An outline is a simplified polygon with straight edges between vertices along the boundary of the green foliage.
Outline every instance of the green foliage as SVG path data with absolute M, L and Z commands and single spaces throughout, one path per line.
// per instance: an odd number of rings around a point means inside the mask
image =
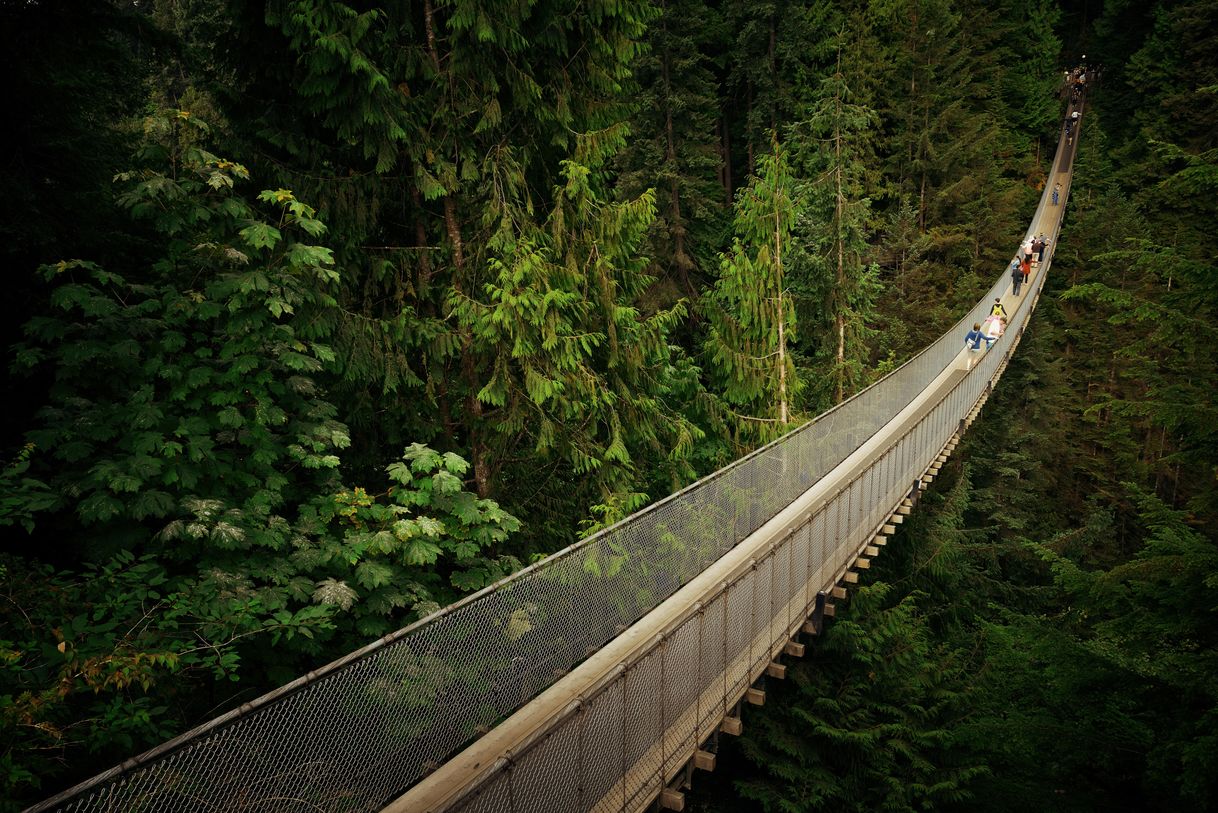
M 381 636 L 401 626 L 405 610 L 418 618 L 501 579 L 521 567 L 515 558 L 497 551 L 521 523 L 491 500 L 480 499 L 463 488 L 462 476 L 469 470 L 469 463 L 452 452 L 440 453 L 418 443 L 406 448 L 401 459 L 385 468 L 392 485 L 382 494 L 370 494 L 362 488 L 345 489 L 308 507 L 306 512 L 331 531 L 297 541 L 289 561 L 315 583 L 310 599 L 315 603 L 337 609 L 362 637 Z
M 1045 552 L 1057 565 L 1057 585 L 1085 615 L 1076 619 L 1080 638 L 1089 653 L 1113 669 L 1171 694 L 1186 709 L 1172 738 L 1150 757 L 1148 784 L 1193 809 L 1205 809 L 1218 792 L 1218 746 L 1211 723 L 1218 718 L 1218 697 L 1213 678 L 1218 672 L 1218 579 L 1218 545 L 1188 525 L 1188 515 L 1170 508 L 1135 485 L 1127 485 L 1147 535 L 1142 547 L 1127 561 L 1105 571 L 1089 572 L 1074 567 L 1069 561 Z
M 333 452 L 347 445 L 346 427 L 334 420 L 336 409 L 318 394 L 314 376 L 333 355 L 328 346 L 300 334 L 297 321 L 334 302 L 325 291 L 337 278 L 328 249 L 297 239 L 319 235 L 324 228 L 311 209 L 282 189 L 259 196 L 274 208 L 266 215 L 233 193 L 234 184 L 248 176 L 243 166 L 217 158 L 192 142 L 204 129 L 183 110 L 149 123 L 157 141 L 147 151 L 149 161 L 169 160 L 169 171 L 151 169 L 119 176 L 131 186 L 119 200 L 135 217 L 149 219 L 165 242 L 165 254 L 150 267 L 123 276 L 81 259 L 43 267 L 42 276 L 53 285 L 50 314 L 33 316 L 26 329 L 29 341 L 17 351 L 18 368 L 29 371 L 46 364 L 56 371 L 49 404 L 39 412 L 39 426 L 27 436 L 37 452 L 33 461 L 58 499 L 54 507 L 74 511 L 81 522 L 122 536 L 178 514 L 192 499 L 220 500 L 240 514 L 234 525 L 258 547 L 278 536 L 273 513 L 298 489 L 324 484 L 339 461 Z
M 735 221 L 736 235 L 730 252 L 721 255 L 719 276 L 705 306 L 708 328 L 704 346 L 711 378 L 731 409 L 738 432 L 748 437 L 770 438 L 781 434 L 791 423 L 792 401 L 800 386 L 789 346 L 796 340 L 795 302 L 788 292 L 785 271 L 793 247 L 792 232 L 803 203 L 798 198 L 785 150 L 774 136 L 771 153 L 761 157 L 759 174 L 737 198 Z
M 860 590 L 852 600 L 850 616 L 832 624 L 818 649 L 818 662 L 794 669 L 794 690 L 779 703 L 767 704 L 744 735 L 743 751 L 759 769 L 759 776 L 737 782 L 741 794 L 765 811 L 874 810 L 912 811 L 940 808 L 973 800 L 969 785 L 986 770 L 959 735 L 969 704 L 963 654 L 935 642 L 926 618 L 918 606 L 923 597 L 915 592 L 895 602 L 891 586 L 878 583 Z
M 521 524 L 496 504 L 464 491 L 465 459 L 414 443 L 388 471 L 393 483 L 381 497 L 339 485 L 337 452 L 349 442 L 319 379 L 335 361 L 323 328 L 337 278 L 330 249 L 312 242 L 326 233 L 314 210 L 285 189 L 266 190 L 251 202 L 238 192 L 247 170 L 204 149 L 209 130 L 186 111 L 174 110 L 146 122 L 145 169 L 123 174 L 120 205 L 151 224 L 161 256 L 120 276 L 86 260 L 71 260 L 44 267 L 52 311 L 31 317 L 16 363 L 22 370 L 53 372 L 49 397 L 23 451 L 0 475 L 6 487 L 0 522 L 38 534 L 65 533 L 64 554 L 87 564 L 57 568 L 17 558 L 5 561 L 5 628 L 21 632 L 5 637 L 0 707 L 5 715 L 6 790 L 17 799 L 57 777 L 75 779 L 120 753 L 135 753 L 180 730 L 197 715 L 228 702 L 220 681 L 263 689 L 292 678 L 323 654 L 336 655 L 510 574 L 520 563 L 497 550 Z
M 865 262 L 870 249 L 867 238 L 870 203 L 864 192 L 866 165 L 878 118 L 874 110 L 857 103 L 843 70 L 842 49 L 846 47 L 845 33 L 837 34 L 838 60 L 836 70 L 822 79 L 802 120 L 791 128 L 797 164 L 808 181 L 806 216 L 798 226 L 807 266 L 799 276 L 805 299 L 805 352 L 815 360 L 809 379 L 819 381 L 818 396 L 812 400 L 812 412 L 819 412 L 831 402 L 837 403 L 867 383 L 866 368 L 871 358 L 869 321 L 872 317 L 877 290 L 878 265 Z
M 0 562 L 4 601 L 0 610 L 4 639 L 0 641 L 0 743 L 5 757 L 0 776 L 5 799 L 16 800 L 53 788 L 52 777 L 62 772 L 64 762 L 111 763 L 116 752 L 133 754 L 175 734 L 181 725 L 171 706 L 188 699 L 200 684 L 236 681 L 243 664 L 239 643 L 252 637 L 310 637 L 333 628 L 327 608 L 316 606 L 277 609 L 240 574 L 206 571 L 193 578 L 174 577 L 157 558 L 125 552 L 76 574 L 6 556 Z
M 631 137 L 618 159 L 618 193 L 636 197 L 649 187 L 655 190 L 657 216 L 649 232 L 649 254 L 655 267 L 654 275 L 671 286 L 681 296 L 697 296 L 713 272 L 717 247 L 722 237 L 728 208 L 718 177 L 721 167 L 721 146 L 717 137 L 718 90 L 711 54 L 724 33 L 719 11 L 700 0 L 667 0 L 660 6 L 660 15 L 649 24 L 645 50 L 638 56 L 631 72 L 640 89 L 636 111 L 630 120 Z
M 750 744 L 769 763 L 746 786 L 766 804 L 1069 810 L 1110 809 L 1135 800 L 1198 811 L 1213 806 L 1212 533 L 1217 513 L 1213 400 L 1215 70 L 1212 1 L 1104 4 L 1095 23 L 1049 0 L 848 2 L 495 3 L 453 0 L 382 6 L 321 0 L 279 0 L 263 6 L 194 0 L 63 11 L 51 3 L 9 3 L 1 11 L 14 115 L 1 229 L 14 269 L 50 266 L 16 283 L 11 312 L 32 316 L 14 362 L 23 373 L 1 480 L 0 519 L 24 555 L 5 560 L 3 673 L 6 797 L 19 798 L 109 766 L 105 742 L 130 752 L 511 572 L 521 559 L 611 523 L 779 430 L 785 419 L 842 397 L 909 356 L 972 302 L 1006 260 L 1043 177 L 1055 117 L 1059 43 L 1079 32 L 1109 70 L 1091 102 L 1070 217 L 1035 324 L 992 404 L 1003 419 L 974 426 L 978 458 L 876 567 L 890 587 L 866 591 L 829 639 L 788 720 L 768 705 L 770 741 Z M 584 565 L 607 578 L 682 566 L 718 518 L 704 512 L 663 526 L 651 562 L 608 553 Z M 134 140 L 145 144 L 138 171 L 120 175 L 120 208 L 111 207 L 111 178 Z M 527 611 L 501 622 L 509 638 L 534 628 Z M 726 209 L 741 185 L 731 246 Z M 630 607 L 648 597 L 625 591 L 608 599 Z M 444 680 L 423 660 L 424 686 Z M 177 108 L 142 123 L 139 110 Z M 249 174 L 269 189 L 247 195 Z

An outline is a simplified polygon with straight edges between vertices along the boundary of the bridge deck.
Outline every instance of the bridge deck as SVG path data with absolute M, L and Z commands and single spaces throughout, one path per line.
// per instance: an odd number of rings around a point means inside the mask
M 832 591 L 889 522 L 899 521 L 902 501 L 917 494 L 919 480 L 985 400 L 1021 335 L 1049 268 L 1071 179 L 1070 171 L 1075 145 L 1062 142 L 1027 235 L 1048 234 L 1053 242 L 1019 298 L 1008 284 L 997 288 L 1011 320 L 1007 335 L 968 372 L 969 351 L 963 350 L 901 412 L 806 492 L 659 606 L 493 730 L 385 808 L 388 813 L 429 813 L 441 811 L 644 811 L 687 768 L 701 744 L 726 724 L 735 732 L 739 724 L 734 711 L 753 682 L 768 672 L 813 611 L 818 593 Z M 759 605 L 769 603 L 768 621 L 755 622 Z M 1051 205 L 1053 184 L 1061 183 L 1060 206 Z M 723 653 L 703 642 L 723 640 Z M 741 621 L 746 612 L 754 616 L 752 625 Z

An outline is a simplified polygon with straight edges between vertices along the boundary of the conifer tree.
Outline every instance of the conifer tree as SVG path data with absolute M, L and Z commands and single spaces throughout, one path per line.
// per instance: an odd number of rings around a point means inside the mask
M 726 28 L 733 35 L 726 55 L 728 72 L 725 86 L 734 114 L 730 125 L 744 153 L 746 176 L 758 172 L 758 159 L 767 149 L 768 134 L 772 131 L 781 132 L 794 118 L 803 83 L 807 81 L 817 59 L 823 57 L 820 33 L 835 13 L 830 4 L 807 4 L 785 0 L 726 0 L 723 11 Z
M 1061 41 L 1055 32 L 1062 15 L 1061 6 L 1052 0 L 1008 0 L 993 7 L 989 29 L 995 31 L 1000 55 L 995 77 L 999 84 L 1004 117 L 1010 130 L 1021 132 L 1026 140 L 1045 140 L 1045 153 L 1051 156 L 1061 115 L 1060 104 L 1063 88 L 1059 59 Z
M 784 432 L 791 422 L 792 400 L 799 389 L 790 348 L 796 337 L 795 305 L 787 289 L 786 264 L 792 249 L 792 232 L 800 207 L 785 148 L 773 135 L 770 152 L 760 158 L 759 173 L 737 199 L 735 221 L 736 236 L 729 252 L 721 255 L 719 277 L 707 299 L 708 334 L 704 346 L 711 374 L 736 417 L 738 428 L 751 430 L 751 434 L 767 437 Z
M 817 649 L 823 660 L 795 667 L 790 695 L 759 710 L 757 726 L 747 729 L 741 746 L 758 771 L 735 784 L 742 797 L 755 801 L 765 813 L 808 813 L 835 810 L 881 810 L 906 811 L 933 809 L 970 800 L 970 783 L 985 771 L 975 756 L 967 751 L 959 735 L 968 694 L 962 653 L 936 643 L 930 621 L 918 605 L 926 598 L 916 593 L 892 602 L 894 588 L 881 583 L 860 589 L 852 599 L 850 617 L 836 620 Z
M 683 296 L 696 296 L 708 277 L 712 276 L 715 254 L 727 211 L 717 179 L 722 159 L 716 131 L 718 95 L 709 52 L 722 26 L 715 13 L 703 0 L 666 0 L 660 4 L 660 16 L 649 24 L 646 48 L 635 63 L 633 73 L 640 90 L 637 111 L 631 119 L 631 137 L 617 164 L 621 170 L 617 186 L 624 196 L 637 196 L 650 187 L 655 189 L 657 217 L 649 235 L 650 254 L 661 278 L 670 278 Z
M 569 160 L 563 164 L 564 185 L 554 193 L 555 206 L 544 224 L 532 224 L 522 208 L 519 222 L 496 233 L 489 262 L 493 277 L 471 296 L 455 291 L 450 306 L 455 321 L 473 337 L 468 351 L 495 359 L 478 397 L 494 430 L 492 450 L 496 459 L 525 457 L 546 468 L 559 464 L 553 487 L 561 493 L 580 495 L 588 505 L 616 506 L 609 511 L 618 516 L 642 505 L 640 461 L 646 457 L 677 468 L 681 480 L 693 474 L 680 465 L 700 431 L 662 402 L 662 379 L 670 359 L 666 336 L 685 311 L 681 302 L 671 309 L 643 315 L 634 303 L 653 278 L 645 273 L 646 258 L 639 253 L 644 236 L 654 217 L 654 198 L 650 191 L 634 201 L 603 203 L 592 169 Z
M 243 134 L 268 148 L 276 170 L 320 203 L 337 234 L 336 259 L 348 270 L 335 325 L 337 366 L 353 432 L 353 465 L 370 474 L 383 464 L 383 450 L 418 438 L 469 457 L 471 486 L 482 498 L 493 492 L 509 503 L 534 498 L 529 458 L 506 457 L 495 407 L 480 396 L 500 368 L 499 349 L 475 335 L 472 322 L 452 309 L 455 303 L 479 300 L 498 273 L 493 262 L 514 263 L 503 252 L 502 234 L 515 229 L 514 241 L 535 245 L 546 213 L 556 210 L 555 190 L 564 189 L 563 160 L 594 168 L 600 185 L 612 154 L 621 149 L 631 100 L 626 94 L 630 68 L 638 56 L 646 23 L 657 14 L 650 5 L 631 1 L 590 13 L 576 2 L 504 6 L 479 0 L 442 0 L 372 9 L 315 0 L 287 0 L 273 4 L 264 21 L 249 16 L 238 19 L 241 33 L 264 43 L 254 64 L 248 49 L 236 65 L 256 79 L 230 106 L 246 122 L 255 118 L 242 109 L 251 98 L 277 99 L 258 127 Z M 549 521 L 566 534 L 586 511 L 573 501 L 540 509 L 540 522 L 525 527 L 542 536 Z M 552 427 L 559 436 L 576 428 L 562 421 Z M 575 437 L 558 438 L 558 445 L 581 446 Z
M 919 290 L 914 294 L 928 333 L 947 326 L 961 307 L 974 301 L 989 285 L 995 269 L 1002 265 L 1035 199 L 1035 182 L 1021 185 L 1005 171 L 1000 159 L 1009 148 L 993 100 L 1001 74 L 994 52 L 996 32 L 984 8 L 941 0 L 899 0 L 877 6 L 877 28 L 883 32 L 883 59 L 873 67 L 888 87 L 900 87 L 901 93 L 885 93 L 877 107 L 886 137 L 878 150 L 885 158 L 886 194 L 915 207 L 919 232 L 925 236 Z M 1040 173 L 1029 152 L 1025 174 L 1032 179 Z
M 853 94 L 842 68 L 843 31 L 838 33 L 838 61 L 833 71 L 822 80 L 804 120 L 792 128 L 802 171 L 809 180 L 807 216 L 800 229 L 809 266 L 808 287 L 814 304 L 812 310 L 830 330 L 819 329 L 813 355 L 822 359 L 822 377 L 832 382 L 833 402 L 838 403 L 863 381 L 865 365 L 870 356 L 867 325 L 876 291 L 876 267 L 865 260 L 869 250 L 867 235 L 870 204 L 863 187 L 867 149 L 877 118 L 875 112 L 853 101 Z

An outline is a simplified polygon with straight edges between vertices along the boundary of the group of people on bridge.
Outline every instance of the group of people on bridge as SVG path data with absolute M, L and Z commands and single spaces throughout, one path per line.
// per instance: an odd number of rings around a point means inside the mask
M 1098 76 L 1098 67 L 1088 68 L 1085 62 L 1086 58 L 1084 54 L 1082 64 L 1064 73 L 1063 97 L 1066 101 L 1066 112 L 1064 124 L 1064 134 L 1068 144 L 1072 144 L 1075 130 L 1081 116 L 1081 110 L 1084 93 L 1088 86 L 1089 81 L 1093 82 Z
M 1087 68 L 1085 54 L 1079 66 L 1064 72 L 1063 83 L 1063 97 L 1066 101 L 1067 109 L 1064 125 L 1064 133 L 1067 143 L 1072 143 L 1075 129 L 1081 117 L 1082 100 L 1089 79 L 1098 76 L 1098 68 Z M 969 353 L 966 369 L 971 369 L 975 355 L 987 349 L 1004 334 L 1007 322 L 1007 314 L 1001 298 L 996 297 L 984 322 L 976 322 L 965 337 L 965 346 Z M 1028 283 L 1032 273 L 1038 268 L 1049 241 L 1042 232 L 1034 236 L 1029 235 L 1021 245 L 1019 251 L 1009 265 L 1013 297 L 1019 297 L 1023 286 Z M 1051 193 L 1051 202 L 1053 206 L 1059 205 L 1062 192 L 1061 183 L 1055 183 Z
M 965 346 L 971 353 L 966 369 L 970 369 L 973 363 L 972 354 L 978 354 L 987 349 L 1004 334 L 1007 323 L 1008 315 L 1000 297 L 996 297 L 986 318 L 981 322 L 974 323 L 973 329 L 966 334 Z M 1033 271 L 1039 267 L 1046 248 L 1050 242 L 1042 232 L 1034 236 L 1028 236 L 1021 245 L 1018 253 L 1011 261 L 1009 268 L 1012 284 L 1012 295 L 1016 297 L 1020 296 L 1022 286 L 1028 282 Z

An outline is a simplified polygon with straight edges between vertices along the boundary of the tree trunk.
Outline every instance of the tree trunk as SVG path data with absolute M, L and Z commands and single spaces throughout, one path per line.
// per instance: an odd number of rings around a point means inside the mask
M 433 271 L 428 250 L 429 249 L 424 219 L 424 212 L 421 194 L 416 186 L 412 184 L 411 189 L 412 210 L 415 233 L 415 240 L 418 251 L 418 272 L 416 286 L 416 295 L 421 303 L 429 303 L 428 291 Z
M 836 299 L 835 317 L 837 330 L 836 375 L 836 403 L 841 403 L 844 398 L 845 358 L 845 322 L 847 302 L 845 291 L 844 247 L 843 221 L 844 215 L 844 185 L 842 171 L 842 100 L 840 96 L 835 100 L 836 108 L 836 119 L 834 127 L 835 181 L 835 235 L 837 262 L 835 301 Z M 838 55 L 838 69 L 840 73 L 840 49 Z
M 778 122 L 777 111 L 779 99 L 780 78 L 776 63 L 776 21 L 772 14 L 769 21 L 769 34 L 768 57 L 770 72 L 774 85 L 770 107 L 770 129 L 774 131 L 778 130 Z
M 753 86 L 751 78 L 747 86 L 746 119 L 747 163 L 747 168 L 748 176 L 751 177 L 755 174 L 754 151 L 754 135 L 752 131 L 753 91 Z
M 686 250 L 685 241 L 686 231 L 681 211 L 680 198 L 679 179 L 682 175 L 678 165 L 676 152 L 670 77 L 670 54 L 666 48 L 661 58 L 662 82 L 663 80 L 666 143 L 666 159 L 670 167 L 671 174 L 670 189 L 670 225 L 674 243 L 674 260 L 681 284 L 685 291 L 693 297 L 696 293 L 690 277 L 692 262 Z M 662 24 L 666 33 L 666 19 Z
M 734 193 L 731 161 L 730 126 L 727 110 L 723 109 L 721 118 L 722 126 L 722 140 L 721 144 L 723 175 L 726 204 L 729 208 L 732 204 Z
M 783 276 L 781 245 L 781 229 L 780 212 L 776 206 L 775 217 L 775 266 L 776 270 L 778 295 L 777 299 L 778 311 L 777 317 L 778 321 L 779 404 L 780 420 L 784 427 L 789 424 L 789 415 L 787 398 L 786 369 L 785 309 L 784 305 L 783 288 L 784 281 Z
M 484 438 L 484 422 L 482 406 L 476 395 L 481 388 L 472 337 L 468 330 L 461 329 L 462 353 L 462 374 L 467 391 L 465 402 L 465 422 L 469 436 L 470 455 L 474 471 L 476 491 L 480 498 L 489 498 L 491 494 L 491 478 L 487 447 Z M 452 246 L 455 271 L 454 287 L 460 292 L 466 283 L 463 243 L 452 197 L 444 196 L 444 209 L 446 229 Z

